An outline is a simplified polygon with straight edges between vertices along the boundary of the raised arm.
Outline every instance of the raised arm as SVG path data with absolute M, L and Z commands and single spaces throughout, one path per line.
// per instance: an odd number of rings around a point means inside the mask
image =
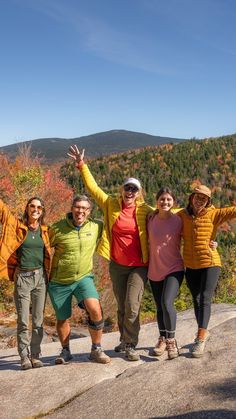
M 74 146 L 70 146 L 68 156 L 74 160 L 76 164 L 76 167 L 79 169 L 85 186 L 88 191 L 95 200 L 99 206 L 103 209 L 108 198 L 108 196 L 97 184 L 88 167 L 84 162 L 84 156 L 85 152 L 83 148 L 82 152 L 80 152 L 77 146 L 73 145 Z
M 11 223 L 16 221 L 16 217 L 12 214 L 8 206 L 0 199 L 0 223 L 4 224 L 9 222 Z
M 214 209 L 213 216 L 213 220 L 214 224 L 218 226 L 223 223 L 225 222 L 236 218 L 236 206 L 233 206 L 229 207 L 222 208 L 216 209 Z

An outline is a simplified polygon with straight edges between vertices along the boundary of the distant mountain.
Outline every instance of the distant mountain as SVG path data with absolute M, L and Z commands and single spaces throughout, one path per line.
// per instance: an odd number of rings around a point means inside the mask
M 69 146 L 75 144 L 81 149 L 85 148 L 87 157 L 98 157 L 120 153 L 149 146 L 152 146 L 169 143 L 176 143 L 186 141 L 183 139 L 156 136 L 135 132 L 123 130 L 113 130 L 109 131 L 81 137 L 71 139 L 53 138 L 36 139 L 31 141 L 27 141 L 2 147 L 0 147 L 0 153 L 4 153 L 11 157 L 15 157 L 18 153 L 19 148 L 25 145 L 31 145 L 31 150 L 33 155 L 39 155 L 40 157 L 44 157 L 46 162 L 56 162 L 64 160 Z

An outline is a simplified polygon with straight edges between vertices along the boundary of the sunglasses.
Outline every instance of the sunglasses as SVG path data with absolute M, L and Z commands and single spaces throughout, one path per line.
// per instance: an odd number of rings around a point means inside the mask
M 32 209 L 43 210 L 43 206 L 39 205 L 31 204 L 29 204 L 29 207 Z
M 74 209 L 79 210 L 86 211 L 90 210 L 90 207 L 78 206 L 73 206 Z
M 130 192 L 134 193 L 138 192 L 139 189 L 135 186 L 129 185 L 124 185 L 124 191 L 126 192 Z

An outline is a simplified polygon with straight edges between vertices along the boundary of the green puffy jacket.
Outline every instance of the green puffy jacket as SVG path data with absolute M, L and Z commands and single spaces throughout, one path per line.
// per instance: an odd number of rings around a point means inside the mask
M 80 279 L 91 272 L 93 268 L 93 255 L 96 248 L 97 242 L 101 235 L 103 223 L 100 221 L 88 219 L 85 222 L 79 230 L 72 224 L 72 215 L 70 212 L 65 218 L 54 224 L 50 227 L 49 234 L 50 244 L 54 249 L 50 279 L 58 283 L 69 284 Z

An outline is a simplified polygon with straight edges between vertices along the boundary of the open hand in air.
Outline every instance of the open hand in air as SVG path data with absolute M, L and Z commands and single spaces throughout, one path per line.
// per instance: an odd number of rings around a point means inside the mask
M 69 147 L 69 153 L 66 154 L 78 163 L 84 160 L 84 157 L 85 151 L 83 148 L 81 153 L 76 145 L 74 145 Z

